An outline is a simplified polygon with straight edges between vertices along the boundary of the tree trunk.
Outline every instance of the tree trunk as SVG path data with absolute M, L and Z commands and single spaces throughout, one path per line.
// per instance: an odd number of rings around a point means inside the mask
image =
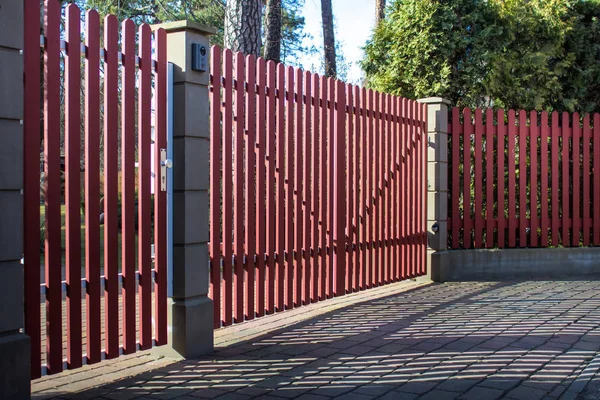
M 261 40 L 261 26 L 262 0 L 227 0 L 225 16 L 224 46 L 236 52 L 238 51 L 247 55 L 252 54 L 256 56 L 260 56 Z
M 375 27 L 379 26 L 380 22 L 384 19 L 385 15 L 385 11 L 386 1 L 384 0 L 376 0 L 376 13 Z
M 281 60 L 281 15 L 282 11 L 281 4 L 281 0 L 268 0 L 266 5 L 265 28 L 265 40 L 264 57 L 267 61 L 272 60 L 278 64 Z
M 322 21 L 323 27 L 324 50 L 325 74 L 328 77 L 335 77 L 337 73 L 336 68 L 335 40 L 333 23 L 332 4 L 331 0 L 321 0 Z

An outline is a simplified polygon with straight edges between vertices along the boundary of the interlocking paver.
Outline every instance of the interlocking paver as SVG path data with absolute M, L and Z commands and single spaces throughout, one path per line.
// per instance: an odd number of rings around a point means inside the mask
M 475 386 L 467 392 L 459 397 L 462 400 L 479 400 L 483 399 L 490 400 L 494 400 L 502 397 L 504 391 L 487 387 L 479 386 Z

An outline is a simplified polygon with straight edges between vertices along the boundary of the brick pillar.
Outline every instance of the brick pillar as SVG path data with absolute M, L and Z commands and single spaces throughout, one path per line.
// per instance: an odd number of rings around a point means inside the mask
M 30 346 L 29 337 L 22 332 L 24 325 L 24 280 L 21 260 L 23 253 L 23 101 L 23 56 L 24 10 L 22 1 L 3 1 L 0 8 L 0 204 L 0 397 L 10 399 L 24 399 L 30 397 Z
M 427 187 L 427 211 L 426 215 L 428 235 L 427 264 L 428 275 L 434 280 L 438 280 L 437 277 L 443 258 L 439 252 L 447 249 L 448 189 L 448 107 L 451 102 L 439 97 L 432 97 L 418 100 L 420 102 L 427 104 L 428 114 Z M 436 233 L 433 228 L 437 227 Z
M 212 352 L 213 348 L 213 301 L 208 297 L 209 271 L 208 241 L 209 237 L 209 99 L 209 72 L 193 71 L 191 67 L 192 55 L 192 44 L 201 44 L 209 52 L 208 36 L 214 34 L 215 30 L 187 21 L 179 21 L 154 26 L 155 30 L 162 27 L 167 33 L 167 59 L 174 66 L 173 81 L 173 144 L 173 204 L 173 254 L 172 293 L 168 304 L 169 336 L 167 346 L 157 347 L 156 351 L 169 356 L 191 358 Z

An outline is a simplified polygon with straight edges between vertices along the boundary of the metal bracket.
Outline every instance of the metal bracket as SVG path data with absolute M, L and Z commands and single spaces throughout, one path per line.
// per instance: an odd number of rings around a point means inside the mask
M 160 189 L 163 193 L 167 191 L 167 168 L 172 168 L 173 164 L 172 160 L 171 160 L 167 158 L 167 150 L 165 149 L 160 149 L 161 161 L 160 175 L 161 183 Z

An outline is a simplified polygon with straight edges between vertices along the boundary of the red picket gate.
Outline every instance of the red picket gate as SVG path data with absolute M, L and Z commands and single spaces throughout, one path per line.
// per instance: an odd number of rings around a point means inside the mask
M 66 367 L 72 368 L 163 344 L 167 342 L 166 196 L 159 179 L 151 180 L 151 170 L 160 171 L 160 149 L 166 148 L 167 86 L 166 34 L 162 29 L 152 33 L 149 25 L 139 26 L 137 40 L 134 23 L 128 19 L 122 23 L 120 40 L 116 16 L 107 16 L 103 22 L 104 36 L 102 48 L 99 15 L 95 10 L 85 14 L 85 43 L 81 43 L 81 11 L 73 4 L 67 6 L 64 33 L 61 26 L 61 6 L 59 1 L 47 0 L 44 7 L 43 34 L 40 41 L 40 1 L 25 0 L 25 106 L 24 127 L 25 137 L 24 188 L 25 331 L 31 338 L 32 377 L 60 372 Z M 43 156 L 43 186 L 40 191 L 40 156 Z M 154 131 L 154 155 L 151 154 L 152 131 Z M 80 214 L 84 207 L 84 225 Z M 154 259 L 151 251 L 154 239 Z M 43 238 L 44 250 L 39 249 Z M 102 231 L 100 217 L 103 212 Z M 64 184 L 61 177 L 64 168 Z
M 562 113 L 532 112 L 509 110 L 505 115 L 504 110 L 475 110 L 474 117 L 468 108 L 462 112 L 454 107 L 452 115 L 449 149 L 450 200 L 449 247 L 453 249 L 465 248 L 568 247 L 600 245 L 600 207 L 593 205 L 600 197 L 600 114 L 585 115 Z
M 425 274 L 426 240 L 425 212 L 426 188 L 426 105 L 402 98 L 367 90 L 279 64 L 213 47 L 211 55 L 211 133 L 210 294 L 215 306 L 215 328 L 356 291 Z

